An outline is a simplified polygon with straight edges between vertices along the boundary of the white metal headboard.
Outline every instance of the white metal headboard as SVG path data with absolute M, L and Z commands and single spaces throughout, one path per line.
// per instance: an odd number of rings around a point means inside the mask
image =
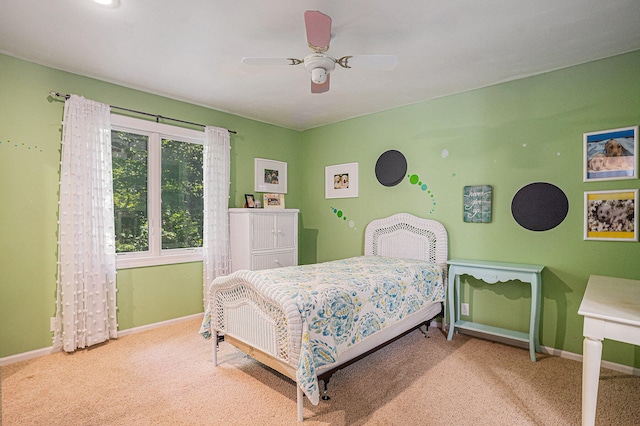
M 371 221 L 367 226 L 365 232 L 365 244 L 364 251 L 365 255 L 374 255 L 423 260 L 437 264 L 446 269 L 446 264 L 448 257 L 448 241 L 446 229 L 442 223 L 434 220 L 420 218 L 407 213 L 399 213 L 386 218 Z

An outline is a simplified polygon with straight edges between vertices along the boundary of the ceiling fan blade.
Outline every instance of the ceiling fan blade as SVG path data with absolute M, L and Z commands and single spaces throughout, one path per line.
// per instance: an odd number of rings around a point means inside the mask
M 317 84 L 312 81 L 311 82 L 311 93 L 323 93 L 328 91 L 330 86 L 330 74 L 327 74 L 325 82 L 321 84 Z
M 398 65 L 398 58 L 394 55 L 355 55 L 353 56 L 345 56 L 337 60 L 336 63 L 345 68 L 366 68 L 385 71 L 393 70 Z
M 271 65 L 297 65 L 302 63 L 304 61 L 293 58 L 272 58 L 250 57 L 243 57 L 241 62 L 248 65 L 264 65 L 262 66 Z
M 331 33 L 331 24 L 332 22 L 330 17 L 318 11 L 305 11 L 304 15 L 306 30 L 308 44 L 310 48 L 316 52 L 326 52 L 329 48 Z

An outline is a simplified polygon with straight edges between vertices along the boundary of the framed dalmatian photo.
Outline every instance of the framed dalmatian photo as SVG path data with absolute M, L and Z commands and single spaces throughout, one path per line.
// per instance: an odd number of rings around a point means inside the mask
M 611 180 L 638 179 L 638 126 L 629 127 L 588 133 L 583 133 L 583 152 L 584 157 L 583 178 L 584 182 Z
M 629 241 L 638 241 L 638 189 L 629 189 L 627 190 L 593 191 L 584 193 L 585 213 L 584 240 Z

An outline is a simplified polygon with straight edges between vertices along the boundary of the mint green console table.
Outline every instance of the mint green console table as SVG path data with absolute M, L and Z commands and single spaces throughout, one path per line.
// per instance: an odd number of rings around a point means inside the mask
M 449 330 L 447 340 L 452 340 L 455 328 L 468 330 L 528 343 L 529 347 L 531 360 L 536 362 L 536 352 L 540 352 L 539 335 L 539 326 L 541 291 L 541 272 L 545 266 L 541 265 L 498 262 L 461 259 L 453 259 L 448 261 L 449 267 L 447 294 L 448 298 Z M 481 324 L 473 322 L 460 320 L 460 275 L 468 275 L 490 284 L 517 280 L 531 284 L 531 304 L 529 332 L 525 333 Z

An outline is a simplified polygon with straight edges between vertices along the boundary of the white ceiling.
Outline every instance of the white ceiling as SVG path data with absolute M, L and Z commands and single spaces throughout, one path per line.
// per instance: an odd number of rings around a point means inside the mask
M 123 0 L 117 9 L 105 9 L 88 0 L 0 0 L 0 52 L 44 65 L 297 130 L 303 130 L 354 117 L 516 79 L 640 49 L 640 0 L 345 0 L 341 1 L 299 0 Z M 337 68 L 331 75 L 331 90 L 323 94 L 310 94 L 310 75 L 302 65 L 258 67 L 241 64 L 242 57 L 303 57 L 308 53 L 303 16 L 304 10 L 320 10 L 333 19 L 331 47 L 328 53 L 335 57 L 359 54 L 396 54 L 400 64 L 392 71 Z

